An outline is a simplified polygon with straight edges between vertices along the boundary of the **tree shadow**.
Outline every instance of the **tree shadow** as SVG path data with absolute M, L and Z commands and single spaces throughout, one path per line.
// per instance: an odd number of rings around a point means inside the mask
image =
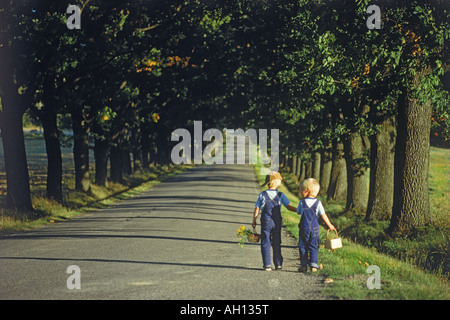
M 255 271 L 262 271 L 262 268 L 253 267 L 237 266 L 213 264 L 191 263 L 172 262 L 152 261 L 125 260 L 104 259 L 92 258 L 77 259 L 69 258 L 60 258 L 38 257 L 0 257 L 0 260 L 24 260 L 47 261 L 68 261 L 76 263 L 77 262 L 89 262 L 112 263 L 121 263 L 134 264 L 155 265 L 175 266 L 188 267 L 195 267 L 212 268 L 231 269 Z

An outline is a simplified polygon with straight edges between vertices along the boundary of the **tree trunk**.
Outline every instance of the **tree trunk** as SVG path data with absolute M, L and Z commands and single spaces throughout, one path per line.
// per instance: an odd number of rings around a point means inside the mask
M 132 170 L 130 153 L 128 149 L 129 148 L 121 148 L 121 160 L 122 170 L 123 174 L 130 175 L 132 174 Z
M 46 149 L 48 166 L 47 167 L 47 198 L 62 202 L 62 157 L 60 143 L 59 132 L 57 126 L 57 113 L 47 109 L 45 112 L 40 113 L 40 119 L 43 127 Z
M 381 130 L 371 137 L 370 168 L 370 174 L 369 197 L 366 215 L 366 220 L 387 220 L 391 218 L 393 201 L 394 187 L 394 169 L 395 127 L 395 116 L 390 116 L 382 120 L 381 124 Z
M 320 192 L 322 194 L 327 194 L 328 189 L 330 181 L 331 172 L 332 164 L 332 156 L 331 145 L 327 146 L 322 152 L 321 157 L 320 178 L 320 183 L 321 187 Z
M 293 155 L 292 158 L 292 173 L 295 175 L 297 171 L 297 155 Z
M 3 145 L 5 169 L 7 184 L 6 206 L 8 209 L 25 212 L 33 210 L 30 191 L 29 176 L 23 130 L 22 120 L 25 109 L 31 106 L 32 98 L 33 88 L 27 88 L 25 94 L 20 95 L 19 92 L 21 75 L 16 74 L 15 60 L 18 55 L 5 41 L 0 48 L 0 95 L 1 100 L 0 123 Z M 15 22 L 11 15 L 2 15 L 2 25 L 13 25 Z M 21 60 L 26 66 L 27 60 Z
M 320 182 L 320 172 L 321 160 L 321 156 L 320 152 L 317 151 L 313 153 L 313 160 L 312 177 L 315 179 Z
M 312 159 L 307 159 L 305 163 L 305 179 L 307 178 L 311 178 L 313 174 L 313 163 Z
M 94 153 L 95 163 L 95 184 L 101 186 L 107 186 L 107 168 L 109 153 L 109 141 L 105 139 L 100 139 L 95 139 Z
M 138 130 L 133 131 L 132 139 L 133 139 L 132 147 L 133 159 L 133 172 L 136 172 L 142 170 L 142 152 L 140 147 L 141 143 L 140 144 L 141 136 L 140 129 L 136 129 Z
M 155 146 L 156 147 L 154 151 L 155 157 L 155 162 L 159 164 L 163 164 L 163 139 L 161 138 L 161 134 L 160 132 L 156 132 L 155 135 L 156 135 Z
M 296 172 L 295 174 L 299 177 L 301 173 L 301 168 L 302 170 L 301 165 L 302 163 L 301 158 L 299 155 L 297 158 Z
M 141 130 L 141 134 L 140 145 L 142 160 L 142 165 L 143 169 L 148 169 L 150 164 L 151 158 L 150 153 L 151 147 L 150 149 L 151 143 L 150 134 L 149 129 L 142 125 Z
M 347 172 L 347 193 L 346 210 L 358 212 L 362 212 L 366 210 L 368 195 L 366 181 L 364 176 L 367 169 L 363 163 L 366 159 L 364 141 L 360 133 L 356 132 L 357 133 L 350 133 L 343 142 L 344 148 L 344 157 L 346 162 Z
M 169 142 L 170 137 L 170 133 L 167 129 L 166 127 L 161 125 L 157 132 L 157 137 L 156 141 L 157 151 L 155 159 L 158 163 L 164 165 L 164 164 L 168 164 L 171 162 L 169 146 L 171 142 L 170 140 Z
M 89 125 L 83 116 L 83 110 L 73 110 L 71 114 L 72 118 L 72 122 L 74 137 L 74 142 L 73 151 L 75 170 L 75 188 L 77 191 L 88 192 L 90 188 L 89 163 Z
M 136 147 L 133 150 L 133 172 L 137 172 L 142 170 L 143 169 L 142 164 L 142 154 L 141 149 L 140 149 Z
M 330 181 L 329 186 L 327 192 L 327 200 L 345 200 L 347 191 L 346 166 L 345 160 L 343 156 L 343 146 L 342 142 L 332 142 L 332 165 L 330 177 Z
M 26 108 L 31 106 L 31 96 L 30 92 L 34 92 L 32 88 L 28 87 L 25 91 L 28 101 L 22 101 L 25 95 L 20 95 L 19 91 L 23 74 L 16 74 L 23 68 L 17 68 L 16 63 L 18 56 L 23 66 L 28 66 L 29 60 L 21 55 L 20 39 L 6 39 L 3 35 L 11 35 L 6 30 L 6 26 L 17 26 L 17 19 L 7 9 L 0 11 L 0 28 L 2 29 L 0 43 L 0 123 L 3 145 L 5 169 L 7 186 L 6 207 L 9 209 L 19 211 L 33 211 L 30 191 L 29 176 L 23 132 L 22 118 Z
M 1 129 L 3 144 L 5 168 L 7 183 L 7 187 L 6 208 L 12 210 L 24 212 L 33 210 L 30 192 L 29 176 L 24 139 L 22 121 L 22 114 L 15 113 L 11 110 L 15 106 L 9 106 L 9 100 L 5 99 L 6 95 L 2 96 L 2 106 L 3 110 L 2 114 Z M 8 113 L 4 110 L 8 108 Z
M 112 146 L 110 152 L 110 162 L 111 180 L 112 182 L 121 183 L 123 179 L 122 173 L 121 152 L 119 147 L 117 146 Z
M 389 229 L 389 233 L 400 232 L 404 233 L 411 229 L 411 228 L 424 225 L 430 221 L 430 214 L 428 180 L 430 137 L 432 106 L 430 100 L 423 104 L 416 99 L 412 98 L 408 92 L 400 96 L 398 104 L 397 133 L 394 167 L 394 177 L 395 181 L 394 190 L 394 202 L 391 223 Z M 426 69 L 421 71 L 416 71 L 414 78 L 413 85 L 416 85 L 422 76 L 430 70 Z
M 285 170 L 289 173 L 293 172 L 292 171 L 292 157 L 291 157 L 289 152 L 287 148 L 286 149 L 285 162 L 286 166 Z
M 171 135 L 167 134 L 164 139 L 163 147 L 162 152 L 162 164 L 170 164 L 171 162 L 169 146 L 170 140 L 169 142 L 168 137 Z
M 299 167 L 299 179 L 298 177 L 299 182 L 300 182 L 304 180 L 306 176 L 306 164 L 304 159 L 302 160 L 300 160 Z

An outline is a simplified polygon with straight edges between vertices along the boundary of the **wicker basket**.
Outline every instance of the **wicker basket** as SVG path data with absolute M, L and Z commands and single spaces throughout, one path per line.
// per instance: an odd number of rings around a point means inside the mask
M 340 237 L 338 235 L 337 230 L 334 230 L 336 234 L 336 238 L 332 239 L 330 239 L 328 238 L 328 234 L 330 230 L 327 230 L 326 238 L 325 243 L 325 248 L 328 249 L 335 250 L 333 249 L 341 248 L 342 246 L 342 241 Z
M 247 242 L 252 243 L 259 243 L 260 239 L 260 234 L 254 233 L 250 235 L 247 238 Z
M 254 227 L 253 229 L 253 233 L 247 237 L 247 242 L 252 243 L 259 243 L 260 239 L 260 234 L 256 233 L 256 229 Z

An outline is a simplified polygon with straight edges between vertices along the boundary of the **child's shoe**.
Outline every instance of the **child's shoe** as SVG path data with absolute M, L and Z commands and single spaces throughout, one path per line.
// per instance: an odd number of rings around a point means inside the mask
M 307 271 L 307 266 L 305 265 L 301 265 L 298 270 L 299 272 L 306 273 Z
M 276 270 L 280 270 L 283 268 L 281 267 L 283 266 L 279 265 L 275 267 Z
M 268 271 L 272 271 L 272 270 L 271 266 L 268 266 L 263 268 L 265 269 L 263 270 Z

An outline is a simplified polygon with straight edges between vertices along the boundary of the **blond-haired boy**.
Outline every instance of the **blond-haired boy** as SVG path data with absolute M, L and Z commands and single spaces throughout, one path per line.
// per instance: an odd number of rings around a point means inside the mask
M 308 264 L 310 267 L 312 272 L 316 272 L 319 267 L 318 262 L 319 240 L 319 228 L 318 217 L 320 216 L 324 221 L 330 230 L 335 230 L 335 228 L 330 222 L 321 202 L 316 197 L 320 190 L 320 184 L 313 178 L 307 178 L 301 182 L 300 186 L 302 198 L 297 208 L 297 213 L 301 215 L 299 226 L 299 242 L 300 264 L 299 272 L 306 272 Z
M 257 218 L 261 211 L 261 251 L 263 263 L 263 268 L 267 271 L 272 270 L 271 261 L 271 246 L 273 249 L 273 261 L 275 265 L 275 269 L 282 269 L 283 258 L 281 252 L 281 214 L 280 209 L 282 204 L 290 211 L 296 212 L 296 208 L 290 205 L 290 202 L 286 196 L 282 192 L 278 192 L 277 189 L 281 184 L 282 178 L 279 172 L 272 172 L 271 174 L 266 176 L 266 181 L 263 185 L 268 184 L 268 189 L 260 193 L 256 202 L 253 217 L 252 227 L 256 228 Z

